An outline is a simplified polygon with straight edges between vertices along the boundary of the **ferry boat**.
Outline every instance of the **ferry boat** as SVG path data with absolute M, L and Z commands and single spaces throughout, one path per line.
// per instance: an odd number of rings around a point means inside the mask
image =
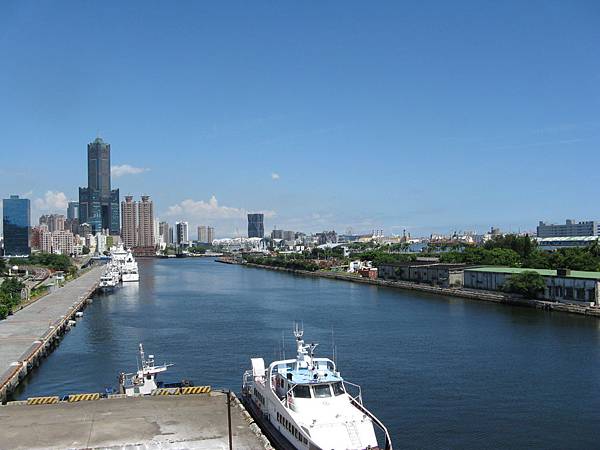
M 139 360 L 142 364 L 135 373 L 121 373 L 119 376 L 119 392 L 128 396 L 149 395 L 156 389 L 164 386 L 162 382 L 157 382 L 156 377 L 158 374 L 166 372 L 169 366 L 170 368 L 174 364 L 163 364 L 156 367 L 153 355 L 148 355 L 148 358 L 146 359 L 142 343 L 139 343 Z
M 130 250 L 128 252 L 121 269 L 122 282 L 135 282 L 139 281 L 138 265 L 133 256 Z
M 369 449 L 374 450 L 379 449 L 392 450 L 392 443 L 387 429 L 363 404 L 360 386 L 345 381 L 337 370 L 335 363 L 331 359 L 313 357 L 317 344 L 305 344 L 303 338 L 304 331 L 296 324 L 294 331 L 297 348 L 297 359 L 286 359 L 272 362 L 266 369 L 263 358 L 251 358 L 252 369 L 244 373 L 242 387 L 242 398 L 248 409 L 262 429 L 282 446 L 298 449 L 322 450 L 341 449 L 345 450 Z M 375 427 L 379 429 L 385 441 L 383 448 L 378 445 Z

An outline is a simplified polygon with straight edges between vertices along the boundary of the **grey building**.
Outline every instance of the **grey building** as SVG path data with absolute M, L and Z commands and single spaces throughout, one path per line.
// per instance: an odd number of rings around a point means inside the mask
M 96 138 L 92 143 L 88 144 L 87 154 L 88 176 L 88 187 L 79 187 L 79 217 L 80 223 L 88 223 L 91 227 L 93 233 L 100 232 L 105 229 L 109 229 L 111 235 L 120 235 L 119 189 L 111 190 L 110 157 L 110 144 L 106 143 L 100 138 Z
M 30 210 L 30 199 L 22 199 L 17 195 L 12 195 L 7 199 L 3 199 L 4 256 L 27 256 L 31 254 L 31 233 Z
M 539 223 L 537 229 L 537 237 L 540 238 L 562 237 L 579 236 L 595 236 L 599 235 L 599 223 L 596 221 L 592 221 L 576 222 L 572 220 L 566 220 L 565 225 L 551 224 L 547 224 L 541 221 Z
M 79 219 L 79 202 L 71 201 L 69 203 L 68 201 L 67 215 L 67 219 L 71 220 L 75 219 Z
M 554 270 L 544 269 L 493 267 L 478 267 L 465 269 L 464 274 L 464 287 L 469 288 L 502 291 L 512 275 L 528 271 L 533 271 L 538 273 L 543 277 L 545 285 L 544 293 L 539 296 L 544 300 L 557 301 L 571 303 L 583 303 L 598 307 L 600 282 L 600 272 L 573 271 L 565 269 Z
M 463 273 L 466 267 L 470 267 L 465 264 L 449 264 L 437 263 L 429 261 L 416 261 L 412 262 L 389 264 L 380 264 L 378 267 L 378 278 L 390 281 L 405 281 L 417 283 L 424 283 L 436 286 L 445 287 L 459 287 L 463 285 Z
M 248 238 L 256 237 L 263 238 L 264 236 L 264 214 L 260 213 L 256 213 L 252 214 L 248 214 Z

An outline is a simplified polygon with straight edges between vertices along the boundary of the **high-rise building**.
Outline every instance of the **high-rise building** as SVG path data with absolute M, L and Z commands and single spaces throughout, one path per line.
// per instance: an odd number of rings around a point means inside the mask
M 12 195 L 7 199 L 3 199 L 3 219 L 4 241 L 4 254 L 10 256 L 23 256 L 30 255 L 31 251 L 30 210 L 30 199 L 22 199 L 17 195 Z
M 213 242 L 215 238 L 214 233 L 214 227 L 209 227 L 211 226 L 207 227 L 207 243 L 212 245 L 212 241 Z
M 169 233 L 169 224 L 166 222 L 160 222 L 159 225 L 159 233 L 164 243 L 167 244 L 172 243 L 170 242 Z
M 79 187 L 79 217 L 80 223 L 88 223 L 91 227 L 93 232 L 100 232 L 104 229 L 109 229 L 111 234 L 120 234 L 119 205 L 119 189 L 111 190 L 110 161 L 110 144 L 105 143 L 101 138 L 96 138 L 92 143 L 88 144 L 87 154 L 88 172 L 88 187 Z
M 189 244 L 188 222 L 184 221 L 176 222 L 176 242 L 177 246 L 184 246 Z
M 138 228 L 137 247 L 154 247 L 154 218 L 153 203 L 149 196 L 143 195 L 140 202 L 138 204 Z
M 248 214 L 248 238 L 256 237 L 263 238 L 264 236 L 264 214 L 260 213 L 256 213 L 252 214 Z
M 46 224 L 50 232 L 59 231 L 63 231 L 65 228 L 65 216 L 60 214 L 51 214 L 47 215 L 41 215 L 39 219 L 39 225 Z
M 52 249 L 52 253 L 67 255 L 72 255 L 74 252 L 74 238 L 73 234 L 69 231 L 57 230 L 51 233 Z
M 168 244 L 172 244 L 175 243 L 174 236 L 174 231 L 173 227 L 169 226 L 168 227 Z
M 197 230 L 198 234 L 198 241 L 201 243 L 207 243 L 208 241 L 208 227 L 204 225 L 200 225 L 202 226 L 198 226 Z
M 67 215 L 67 219 L 71 220 L 75 219 L 79 219 L 79 202 L 71 201 L 69 203 L 68 201 Z
M 121 232 L 121 236 L 123 244 L 126 248 L 132 248 L 137 246 L 137 233 L 138 229 L 137 224 L 137 203 L 133 201 L 133 196 L 126 196 L 125 199 L 121 203 L 121 215 L 122 219 Z

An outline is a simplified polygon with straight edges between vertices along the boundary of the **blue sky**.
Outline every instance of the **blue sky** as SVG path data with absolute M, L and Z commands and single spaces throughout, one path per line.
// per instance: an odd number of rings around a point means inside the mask
M 27 194 L 34 202 L 34 215 L 62 207 L 65 199 L 76 199 L 78 187 L 86 184 L 86 145 L 99 134 L 112 145 L 113 165 L 144 169 L 112 179 L 113 185 L 125 193 L 152 195 L 159 218 L 216 225 L 218 237 L 245 231 L 245 211 L 267 211 L 266 227 L 311 231 L 335 228 L 338 232 L 382 229 L 387 233 L 401 233 L 405 227 L 415 235 L 458 230 L 484 230 L 493 225 L 510 230 L 534 229 L 538 220 L 599 219 L 600 69 L 600 4 L 596 1 L 547 1 L 399 2 L 177 2 L 7 1 L 0 3 L 0 195 Z

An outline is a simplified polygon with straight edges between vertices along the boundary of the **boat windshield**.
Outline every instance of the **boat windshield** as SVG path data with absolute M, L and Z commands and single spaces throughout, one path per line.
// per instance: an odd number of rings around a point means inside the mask
M 332 386 L 334 395 L 337 396 L 344 394 L 345 392 L 343 387 L 343 383 L 340 381 L 333 383 Z
M 294 396 L 294 397 L 299 398 L 311 398 L 310 389 L 310 387 L 305 385 L 296 385 L 293 390 Z
M 331 397 L 330 385 L 329 384 L 325 384 L 323 385 L 317 385 L 313 386 L 314 394 L 315 398 L 324 398 Z

